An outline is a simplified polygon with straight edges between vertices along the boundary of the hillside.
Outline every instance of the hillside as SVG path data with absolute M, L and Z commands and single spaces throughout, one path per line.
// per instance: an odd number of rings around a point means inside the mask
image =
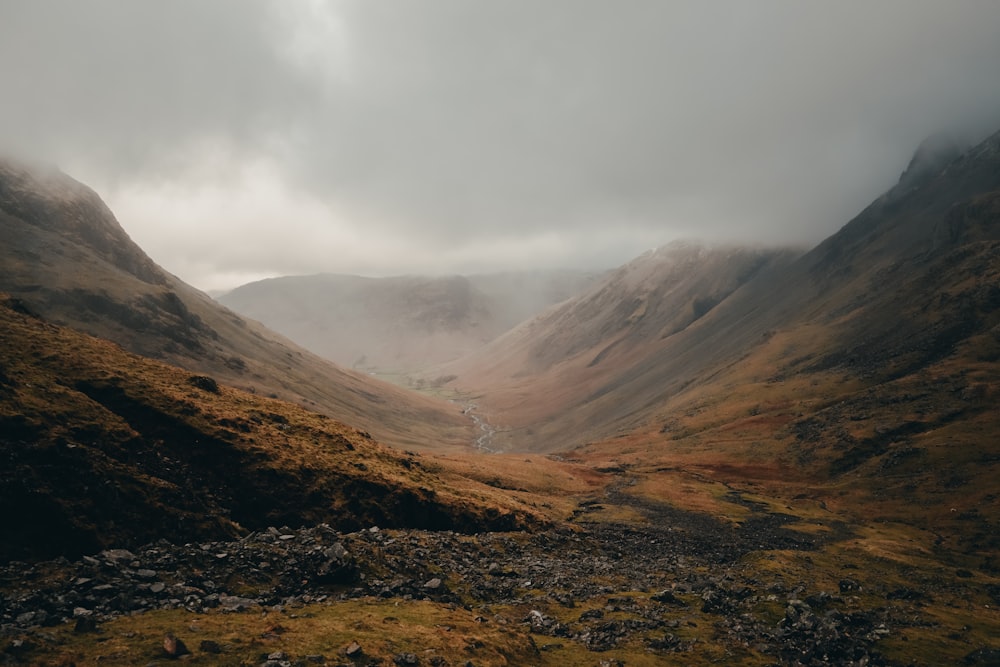
M 762 381 L 837 369 L 872 386 L 918 371 L 956 351 L 964 343 L 989 332 L 994 305 L 984 276 L 992 272 L 991 244 L 999 229 L 991 211 L 998 186 L 997 135 L 955 159 L 936 163 L 936 169 L 911 164 L 898 185 L 824 243 L 798 258 L 778 251 L 765 261 L 747 250 L 727 258 L 723 251 L 680 247 L 638 259 L 587 292 L 502 337 L 487 348 L 447 367 L 458 378 L 450 385 L 474 397 L 481 412 L 500 430 L 496 437 L 507 448 L 549 451 L 630 432 L 639 426 L 667 419 L 668 405 L 696 392 L 726 394 L 731 378 L 773 354 L 776 336 L 787 345 L 782 358 L 769 358 Z M 730 287 L 711 286 L 714 279 Z
M 15 508 L 0 528 L 0 620 L 7 638 L 2 657 L 13 664 L 133 664 L 175 658 L 178 638 L 198 663 L 223 664 L 291 660 L 323 663 L 360 654 L 365 662 L 453 664 L 474 655 L 477 664 L 593 665 L 596 656 L 644 666 L 667 663 L 838 664 L 989 664 L 995 650 L 999 590 L 987 497 L 993 478 L 979 452 L 969 450 L 962 482 L 929 483 L 916 508 L 893 498 L 893 482 L 926 455 L 898 450 L 879 470 L 891 483 L 860 497 L 857 484 L 818 481 L 767 460 L 754 464 L 749 440 L 773 429 L 772 397 L 755 387 L 758 413 L 744 411 L 746 396 L 690 414 L 668 449 L 641 433 L 567 454 L 574 462 L 536 456 L 421 455 L 380 446 L 366 433 L 290 404 L 219 385 L 212 379 L 131 354 L 109 342 L 40 320 L 18 298 L 0 297 L 0 418 L 0 504 Z M 995 416 L 980 408 L 996 398 L 985 392 L 980 406 L 962 416 L 967 433 L 996 433 Z M 958 510 L 943 514 L 926 502 L 937 494 Z M 898 522 L 900 507 L 912 512 L 912 523 Z
M 655 372 L 657 364 L 685 365 L 690 371 L 710 367 L 719 351 L 711 350 L 674 359 L 670 347 L 684 336 L 699 336 L 716 308 L 752 284 L 769 279 L 791 263 L 799 253 L 795 250 L 707 246 L 691 242 L 678 242 L 643 255 L 610 274 L 586 292 L 525 323 L 467 357 L 434 370 L 437 375 L 458 376 L 447 385 L 474 400 L 478 411 L 498 430 L 493 439 L 494 447 L 551 452 L 640 425 L 658 405 L 665 387 L 659 382 L 642 382 L 641 374 Z M 737 347 L 753 340 L 753 333 L 732 330 L 728 344 Z M 672 381 L 683 382 L 676 366 L 671 366 Z
M 129 351 L 215 377 L 219 382 L 262 394 L 288 399 L 367 430 L 382 441 L 403 446 L 467 445 L 471 439 L 468 422 L 450 405 L 406 392 L 363 374 L 339 368 L 250 320 L 242 318 L 158 267 L 129 237 L 96 193 L 57 170 L 0 163 L 0 289 L 24 302 L 32 310 L 53 323 L 63 324 L 118 343 Z
M 404 375 L 469 354 L 531 316 L 584 290 L 597 278 L 590 274 L 566 271 L 530 272 L 440 277 L 410 276 L 379 278 L 327 274 L 270 279 L 244 285 L 218 298 L 219 302 L 248 318 L 253 318 L 317 354 L 341 365 L 370 372 Z
M 129 665 L 177 657 L 176 640 L 187 640 L 192 661 L 214 664 L 336 663 L 593 665 L 601 659 L 620 664 L 876 665 L 995 664 L 1000 653 L 1000 506 L 996 503 L 1000 440 L 1000 140 L 1000 134 L 966 152 L 937 143 L 919 149 L 896 186 L 810 252 L 680 243 L 647 253 L 458 361 L 425 371 L 429 381 L 449 372 L 458 376 L 444 387 L 481 428 L 480 445 L 514 452 L 488 455 L 458 448 L 418 453 L 384 447 L 364 428 L 226 384 L 209 372 L 178 369 L 51 321 L 35 304 L 63 317 L 51 302 L 90 266 L 131 306 L 105 321 L 90 314 L 90 326 L 129 332 L 161 357 L 192 349 L 217 355 L 211 335 L 163 342 L 169 333 L 199 332 L 218 307 L 196 317 L 147 307 L 131 281 L 183 288 L 118 245 L 94 241 L 91 225 L 77 231 L 64 206 L 35 222 L 66 219 L 50 236 L 10 235 L 21 244 L 6 271 L 24 278 L 26 242 L 44 238 L 61 249 L 34 255 L 42 281 L 0 300 L 0 412 L 0 504 L 15 508 L 0 532 L 0 623 L 11 640 L 1 653 L 8 663 Z M 146 315 L 143 327 L 124 328 L 122 312 Z M 14 225 L 28 214 L 7 203 L 4 222 Z M 62 276 L 44 258 L 82 273 Z M 414 421 L 414 440 L 435 431 Z
M 212 379 L 129 353 L 112 343 L 39 320 L 21 300 L 3 295 L 0 310 L 0 451 L 5 459 L 0 478 L 0 506 L 18 509 L 6 516 L 0 535 L 0 560 L 82 555 L 113 547 L 129 547 L 164 538 L 172 542 L 233 538 L 270 526 L 327 524 L 348 531 L 373 525 L 467 531 L 520 528 L 540 522 L 539 516 L 521 501 L 426 463 L 419 455 L 379 445 L 370 434 L 295 405 L 229 388 Z
M 791 499 L 810 498 L 861 523 L 873 516 L 911 529 L 932 527 L 933 535 L 913 539 L 931 553 L 950 551 L 993 572 L 1000 513 L 995 502 L 1000 417 L 995 409 L 1000 382 L 1000 134 L 977 146 L 913 170 L 921 150 L 898 184 L 821 245 L 796 259 L 788 257 L 754 274 L 698 318 L 663 295 L 656 302 L 684 315 L 678 325 L 662 319 L 645 332 L 642 323 L 654 310 L 631 295 L 643 268 L 655 266 L 655 255 L 641 258 L 592 291 L 498 339 L 488 354 L 474 355 L 450 367 L 460 376 L 453 382 L 498 430 L 492 443 L 519 450 L 563 451 L 568 459 L 622 471 L 640 481 L 635 492 L 673 498 L 668 481 L 692 473 L 730 485 Z M 691 279 L 709 267 L 706 254 L 677 248 L 668 263 Z M 660 278 L 654 283 L 664 288 L 684 283 Z M 615 346 L 616 335 L 631 342 Z

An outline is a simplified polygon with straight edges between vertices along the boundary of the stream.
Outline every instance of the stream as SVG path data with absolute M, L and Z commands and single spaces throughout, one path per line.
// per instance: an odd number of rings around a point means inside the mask
M 473 403 L 466 403 L 463 409 L 463 413 L 472 419 L 481 433 L 476 439 L 473 444 L 476 450 L 486 453 L 499 453 L 499 450 L 490 447 L 496 430 L 485 418 L 480 416 L 474 412 L 477 406 Z

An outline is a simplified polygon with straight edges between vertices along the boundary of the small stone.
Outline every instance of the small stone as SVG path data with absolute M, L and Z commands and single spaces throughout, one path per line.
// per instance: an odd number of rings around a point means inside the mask
M 276 651 L 278 652 L 273 652 L 268 655 L 267 659 L 274 661 L 284 661 L 288 659 L 287 653 L 280 651 Z
M 188 383 L 198 388 L 210 393 L 219 394 L 220 392 L 218 384 L 216 380 L 208 376 L 200 375 L 193 375 L 188 378 Z
M 212 640 L 201 640 L 199 647 L 200 651 L 211 654 L 218 654 L 222 653 L 222 649 L 220 645 L 216 642 Z
M 841 592 L 857 591 L 861 590 L 861 585 L 856 581 L 852 579 L 846 578 L 841 580 L 840 580 L 838 585 Z
M 662 603 L 669 604 L 675 604 L 685 606 L 687 604 L 681 599 L 677 598 L 673 591 L 668 589 L 669 590 L 664 590 L 652 596 L 652 600 Z
M 162 582 L 156 582 L 150 585 L 150 591 L 155 594 L 159 594 L 165 590 L 165 584 Z
M 393 662 L 401 667 L 417 665 L 419 664 L 419 658 L 413 653 L 401 653 L 393 658 Z
M 237 596 L 220 596 L 219 601 L 220 606 L 225 610 L 230 611 L 242 611 L 252 606 L 257 605 L 255 601 L 250 599 Z
M 91 615 L 81 615 L 76 618 L 76 622 L 74 628 L 74 633 L 89 633 L 97 631 L 97 623 L 95 618 Z
M 130 562 L 135 560 L 135 555 L 130 551 L 123 549 L 113 549 L 102 551 L 99 555 L 108 561 L 116 563 L 123 562 Z
M 423 586 L 424 589 L 432 590 L 436 590 L 441 588 L 442 584 L 442 579 L 435 577 L 426 582 Z
M 363 654 L 363 650 L 360 644 L 356 641 L 352 641 L 344 650 L 345 655 L 350 658 L 354 658 L 359 657 Z
M 164 651 L 170 658 L 177 658 L 183 655 L 190 653 L 183 641 L 171 633 L 169 633 L 164 637 L 163 644 Z

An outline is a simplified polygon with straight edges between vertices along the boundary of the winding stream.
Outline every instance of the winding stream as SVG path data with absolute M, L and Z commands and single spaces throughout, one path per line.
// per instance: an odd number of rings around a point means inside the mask
M 485 418 L 480 416 L 474 412 L 477 406 L 473 403 L 466 403 L 463 409 L 463 413 L 472 419 L 481 433 L 476 439 L 473 444 L 474 448 L 485 453 L 499 453 L 499 450 L 495 449 L 491 446 L 496 430 Z

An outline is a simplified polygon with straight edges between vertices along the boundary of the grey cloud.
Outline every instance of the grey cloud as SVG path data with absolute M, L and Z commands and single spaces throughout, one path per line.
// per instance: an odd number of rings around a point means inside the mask
M 0 59 L 5 64 L 0 74 L 7 102 L 0 113 L 3 137 L 57 157 L 84 155 L 112 174 L 145 176 L 186 166 L 185 152 L 200 144 L 213 144 L 237 154 L 267 149 L 267 141 L 294 120 L 296 104 L 316 104 L 311 83 L 278 54 L 273 42 L 281 36 L 280 24 L 264 2 L 229 0 L 198 1 L 92 0 L 87 2 L 42 0 L 5 4 L 0 11 Z
M 508 262 L 518 239 L 534 239 L 531 252 L 552 243 L 564 262 L 616 262 L 678 236 L 799 243 L 819 241 L 892 183 L 923 136 L 944 129 L 977 137 L 1000 128 L 1000 4 L 982 1 L 883 0 L 879 2 L 604 2 L 583 0 L 262 2 L 42 2 L 6 3 L 0 11 L 0 84 L 15 102 L 0 109 L 0 139 L 43 147 L 59 159 L 86 166 L 80 177 L 124 193 L 147 190 L 158 181 L 172 182 L 178 198 L 216 183 L 222 196 L 240 198 L 240 181 L 227 174 L 246 162 L 265 161 L 277 172 L 291 212 L 302 198 L 330 207 L 325 217 L 314 210 L 282 244 L 261 230 L 269 219 L 212 217 L 212 238 L 236 238 L 248 248 L 219 255 L 219 273 L 340 270 L 350 259 L 336 253 L 337 239 L 350 238 L 357 272 L 449 271 Z M 132 196 L 128 210 L 141 242 L 142 200 Z M 153 257 L 170 268 L 170 259 L 147 246 Z

